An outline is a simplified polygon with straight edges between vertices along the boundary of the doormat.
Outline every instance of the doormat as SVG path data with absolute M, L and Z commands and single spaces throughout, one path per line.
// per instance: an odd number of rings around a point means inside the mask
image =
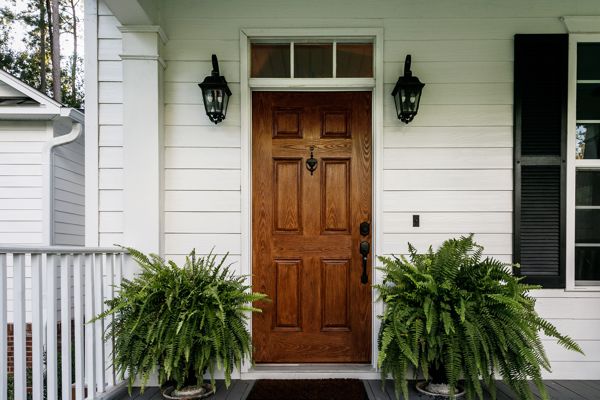
M 308 379 L 304 380 L 274 380 L 267 379 L 263 380 L 257 380 L 246 400 L 368 400 L 368 396 L 365 390 L 363 382 L 357 379 L 330 379 L 312 380 Z

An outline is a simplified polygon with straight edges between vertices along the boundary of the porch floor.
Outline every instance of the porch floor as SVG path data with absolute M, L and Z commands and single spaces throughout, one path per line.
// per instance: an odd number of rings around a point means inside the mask
M 600 380 L 549 380 L 545 382 L 550 398 L 558 400 L 595 400 L 600 399 Z M 254 383 L 252 380 L 235 380 L 228 390 L 224 390 L 222 381 L 218 382 L 218 389 L 216 395 L 210 400 L 244 400 L 250 392 Z M 391 381 L 386 381 L 386 391 L 382 391 L 382 386 L 380 380 L 364 380 L 366 391 L 370 400 L 395 400 L 393 385 Z M 157 388 L 147 388 L 142 395 L 136 387 L 131 397 L 126 394 L 119 398 L 122 400 L 130 399 L 141 400 L 158 400 L 163 398 Z M 519 400 L 511 392 L 505 384 L 498 382 L 497 400 Z M 428 400 L 433 398 L 428 396 L 420 395 L 414 388 L 414 384 L 409 384 L 410 394 L 410 399 Z M 485 399 L 491 399 L 491 396 L 486 395 Z M 535 398 L 540 398 L 537 394 Z

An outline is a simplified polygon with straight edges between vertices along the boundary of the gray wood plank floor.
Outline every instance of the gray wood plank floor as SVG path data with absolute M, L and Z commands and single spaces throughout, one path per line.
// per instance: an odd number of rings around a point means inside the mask
M 560 400 L 600 400 L 600 381 L 551 380 L 547 380 L 545 384 L 551 399 Z M 217 381 L 217 394 L 210 400 L 245 400 L 251 390 L 255 381 L 247 380 L 237 380 L 232 382 L 230 388 L 226 390 L 222 381 Z M 395 400 L 394 390 L 392 381 L 386 381 L 385 391 L 380 380 L 364 380 L 365 389 L 370 400 Z M 158 388 L 153 387 L 145 389 L 144 394 L 140 393 L 139 388 L 135 388 L 131 396 L 127 395 L 123 396 L 121 400 L 131 399 L 136 400 L 157 400 L 162 398 Z M 519 400 L 504 383 L 498 382 L 497 400 Z M 433 400 L 434 398 L 420 394 L 414 388 L 414 382 L 409 382 L 410 400 Z M 534 390 L 536 398 L 540 398 L 538 391 Z M 490 400 L 491 396 L 486 394 L 485 399 Z M 326 399 L 314 399 L 318 400 L 328 400 Z

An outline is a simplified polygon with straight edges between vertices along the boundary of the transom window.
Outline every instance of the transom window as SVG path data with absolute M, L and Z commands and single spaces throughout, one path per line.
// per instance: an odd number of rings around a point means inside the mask
M 332 40 L 315 41 L 255 42 L 251 43 L 251 78 L 372 78 L 374 69 L 373 42 L 365 42 Z
M 575 139 L 575 162 L 571 164 L 575 169 L 575 213 L 574 224 L 575 248 L 574 252 L 575 282 L 576 286 L 593 286 L 600 285 L 600 43 L 588 42 L 578 42 L 576 52 L 576 94 L 575 127 L 574 131 Z

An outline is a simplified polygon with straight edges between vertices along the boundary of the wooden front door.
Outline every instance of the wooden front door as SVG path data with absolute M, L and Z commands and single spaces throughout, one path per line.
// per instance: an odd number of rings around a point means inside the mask
M 254 92 L 252 121 L 253 147 L 253 289 L 268 294 L 272 302 L 259 304 L 264 311 L 253 316 L 254 361 L 261 363 L 337 362 L 352 363 L 367 363 L 371 361 L 371 250 L 366 256 L 365 267 L 366 276 L 363 276 L 363 257 L 360 252 L 361 241 L 372 247 L 371 229 L 362 223 L 372 224 L 372 167 L 371 92 Z M 310 158 L 316 160 L 316 169 L 311 172 L 306 165 Z

